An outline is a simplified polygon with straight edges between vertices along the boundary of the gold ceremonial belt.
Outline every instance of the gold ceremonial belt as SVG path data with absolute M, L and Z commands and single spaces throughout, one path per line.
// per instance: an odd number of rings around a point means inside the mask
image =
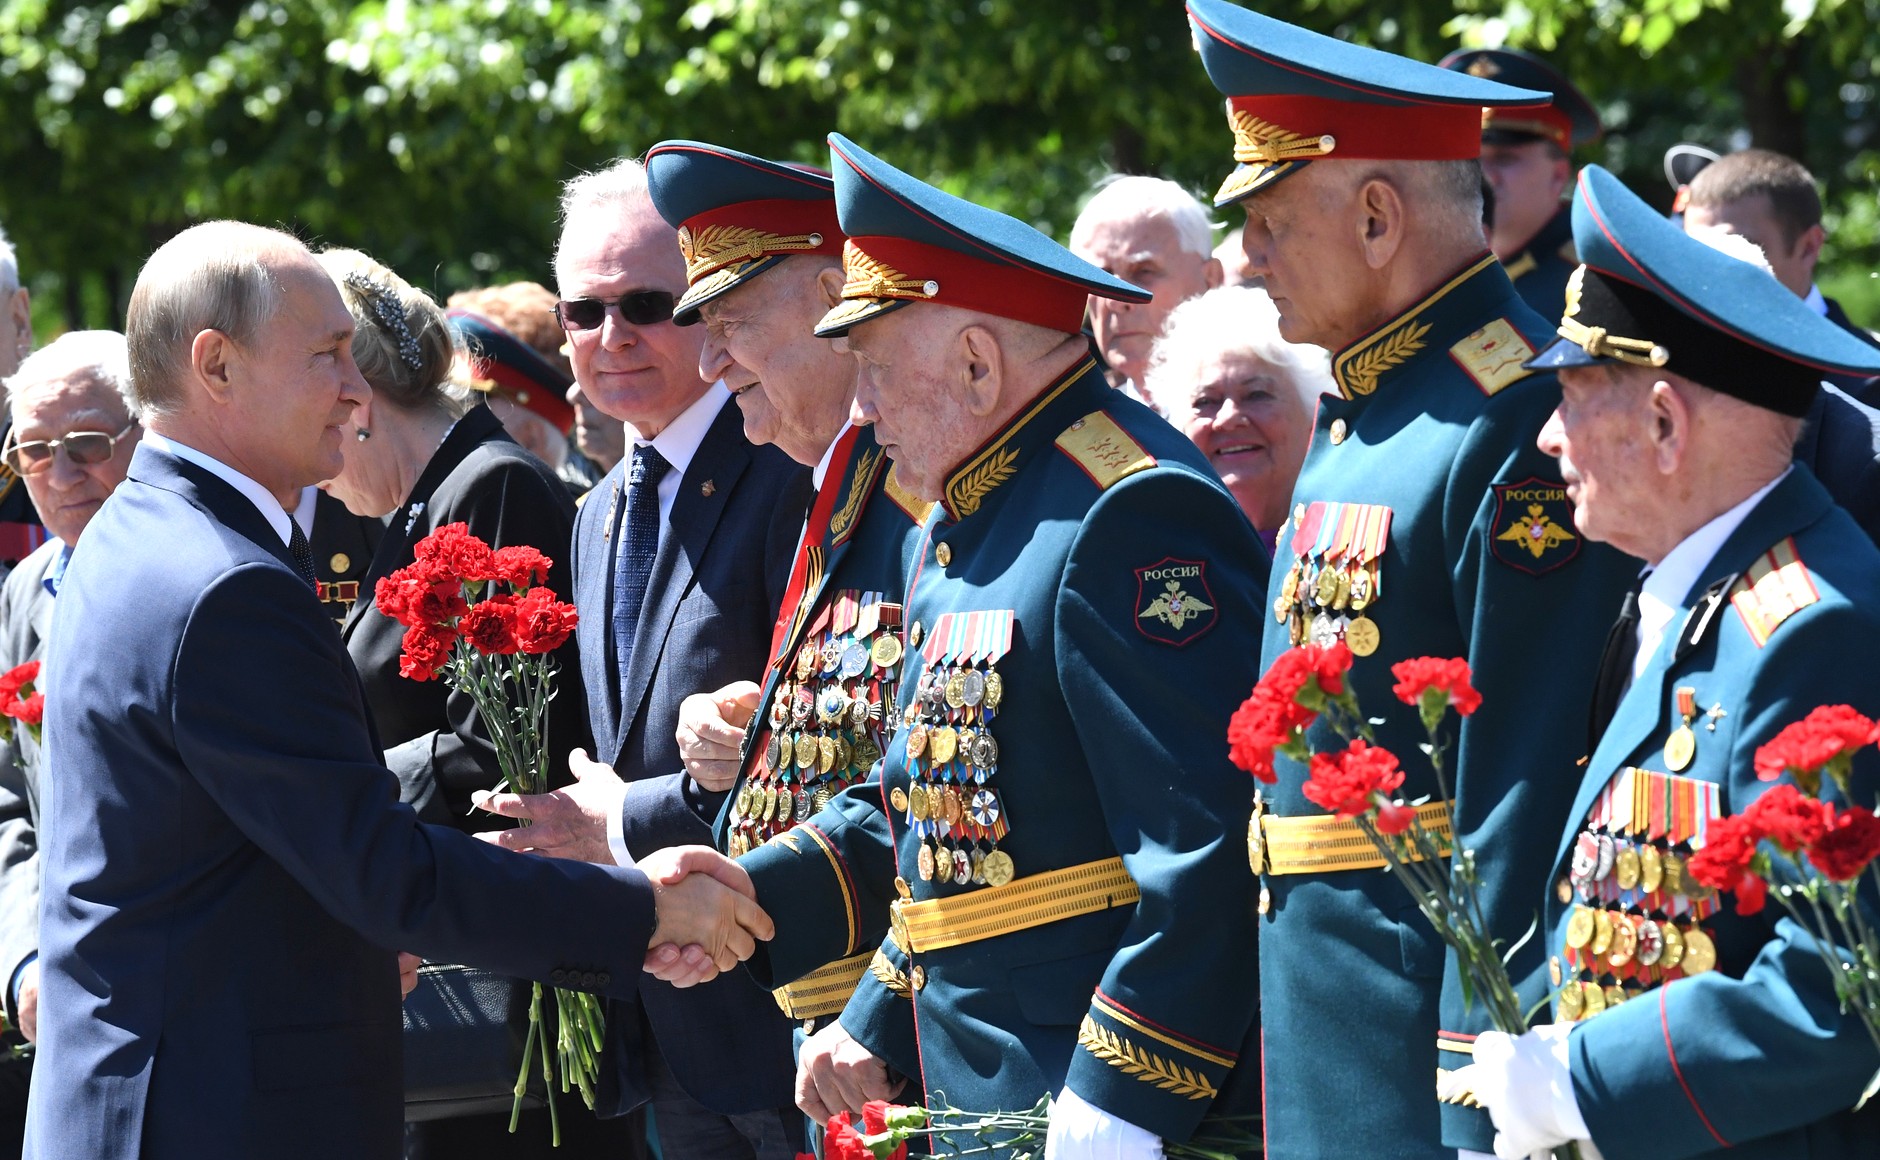
M 1021 878 L 1009 883 L 963 895 L 921 901 L 897 900 L 891 904 L 892 936 L 903 953 L 923 953 L 970 943 L 1116 907 L 1135 905 L 1141 892 L 1119 857 L 1111 858 Z
M 1257 820 L 1264 847 L 1264 873 L 1274 875 L 1381 869 L 1388 863 L 1354 821 L 1330 815 L 1282 817 L 1261 813 Z M 1448 803 L 1433 801 L 1417 808 L 1417 821 L 1446 846 L 1454 839 Z M 1422 860 L 1412 847 L 1409 860 Z
M 798 1021 L 830 1016 L 840 1013 L 850 999 L 875 952 L 866 952 L 828 964 L 805 976 L 772 992 L 773 997 L 786 1016 Z

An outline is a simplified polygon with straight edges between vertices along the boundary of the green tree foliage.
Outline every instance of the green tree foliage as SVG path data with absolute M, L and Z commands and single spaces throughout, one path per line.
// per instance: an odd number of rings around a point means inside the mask
M 1206 193 L 1230 165 L 1221 103 L 1196 62 L 1177 0 L 530 0 L 252 0 L 126 0 L 116 5 L 49 0 L 0 0 L 0 212 L 43 303 L 67 325 L 116 323 L 142 255 L 186 224 L 218 215 L 286 225 L 314 241 L 363 247 L 439 293 L 511 276 L 548 280 L 558 186 L 567 176 L 671 136 L 708 139 L 766 155 L 827 164 L 823 135 L 836 128 L 907 169 L 1062 235 L 1089 183 L 1108 168 L 1162 173 Z M 1836 242 L 1829 258 L 1845 289 L 1880 261 L 1880 217 L 1871 195 L 1880 160 L 1873 146 L 1876 0 L 1412 0 L 1386 9 L 1356 0 L 1295 0 L 1278 14 L 1336 35 L 1432 60 L 1459 43 L 1505 43 L 1545 51 L 1582 79 L 1613 127 L 1591 154 L 1653 197 L 1669 198 L 1658 169 L 1663 147 L 1687 137 L 1723 150 L 1753 142 L 1800 155 L 1827 183 Z

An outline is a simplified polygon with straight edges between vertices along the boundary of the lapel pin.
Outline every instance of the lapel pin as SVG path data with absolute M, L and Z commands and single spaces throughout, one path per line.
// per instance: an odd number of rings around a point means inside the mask
M 701 496 L 708 497 L 713 495 L 715 491 L 715 485 L 714 481 L 708 479 L 701 484 L 700 489 Z
M 1713 705 L 1705 714 L 1708 719 L 1706 723 L 1706 730 L 1714 733 L 1719 720 L 1729 715 L 1720 702 Z

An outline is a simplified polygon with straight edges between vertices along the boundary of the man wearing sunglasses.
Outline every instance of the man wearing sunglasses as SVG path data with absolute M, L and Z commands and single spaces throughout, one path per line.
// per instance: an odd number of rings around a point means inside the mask
M 809 498 L 809 472 L 776 447 L 754 447 L 726 381 L 700 377 L 704 328 L 675 325 L 674 306 L 687 287 L 687 267 L 672 229 L 655 208 L 642 163 L 628 159 L 570 182 L 562 198 L 563 228 L 555 260 L 561 300 L 557 307 L 580 390 L 597 409 L 625 423 L 628 455 L 584 499 L 571 546 L 582 661 L 599 764 L 578 751 L 569 759 L 577 781 L 555 795 L 575 807 L 554 823 L 486 835 L 509 848 L 551 847 L 562 855 L 625 865 L 670 845 L 711 842 L 711 828 L 737 770 L 687 771 L 674 736 L 685 697 L 761 672 Z M 692 989 L 645 984 L 637 1005 L 615 1003 L 609 1021 L 613 1067 L 604 1069 L 603 1114 L 619 1114 L 651 1101 L 665 1160 L 790 1160 L 801 1130 L 792 1106 L 789 1029 L 771 996 L 741 971 Z M 513 813 L 514 797 L 485 803 Z
M 73 549 L 93 516 L 124 478 L 140 432 L 124 399 L 129 377 L 124 337 L 112 331 L 71 332 L 26 358 L 6 382 L 11 425 L 0 448 L 0 461 L 20 477 L 53 538 L 32 552 L 0 587 L 0 673 L 43 656 L 55 598 Z M 30 1041 L 37 1037 L 39 870 L 37 856 L 39 747 L 23 728 L 0 751 L 0 987 L 8 1024 Z M 29 1060 L 0 1062 L 0 1144 L 15 1150 L 22 1145 Z

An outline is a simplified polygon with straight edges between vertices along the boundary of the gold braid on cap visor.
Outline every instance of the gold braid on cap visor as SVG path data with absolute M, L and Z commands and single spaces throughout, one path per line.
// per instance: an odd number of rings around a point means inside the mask
M 1590 356 L 1597 358 L 1610 358 L 1640 366 L 1661 367 L 1666 366 L 1671 356 L 1667 348 L 1650 340 L 1613 336 L 1603 327 L 1586 325 L 1573 317 L 1578 314 L 1586 267 L 1582 264 L 1570 277 L 1566 293 L 1565 312 L 1557 331 L 1559 336 L 1579 346 Z
M 909 278 L 900 271 L 871 257 L 859 248 L 852 239 L 845 243 L 843 256 L 846 281 L 840 292 L 844 299 L 873 298 L 930 299 L 939 293 L 939 282 L 929 279 Z
M 1229 115 L 1231 127 L 1235 138 L 1234 159 L 1241 164 L 1274 164 L 1285 161 L 1319 158 L 1333 152 L 1336 142 L 1332 135 L 1306 136 L 1294 133 L 1259 118 L 1244 110 L 1233 110 Z
M 784 236 L 752 228 L 727 225 L 711 225 L 695 231 L 683 226 L 678 233 L 678 241 L 687 265 L 687 281 L 694 282 L 714 269 L 779 253 L 814 250 L 823 244 L 823 236 L 819 233 Z

